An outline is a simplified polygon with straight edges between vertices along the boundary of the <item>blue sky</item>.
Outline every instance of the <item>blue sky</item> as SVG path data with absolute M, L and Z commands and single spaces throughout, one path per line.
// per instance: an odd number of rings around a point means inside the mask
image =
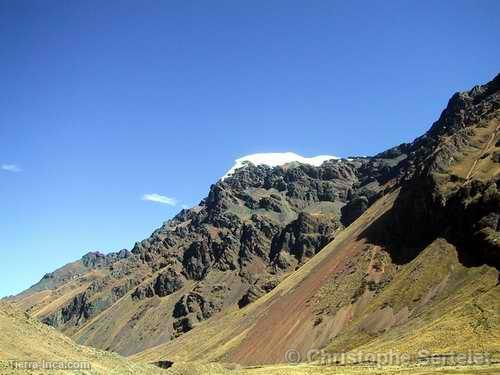
M 42 275 L 92 250 L 110 251 L 132 247 L 134 242 L 144 238 L 185 205 L 191 206 L 205 196 L 209 187 L 240 157 L 250 153 L 291 151 L 307 156 L 330 154 L 341 156 L 372 154 L 420 135 L 435 121 L 452 93 L 492 79 L 499 69 L 500 1 L 247 1 L 46 1 L 0 0 L 0 296 L 16 293 L 36 282 Z M 144 194 L 157 194 L 174 199 L 165 203 L 142 200 Z

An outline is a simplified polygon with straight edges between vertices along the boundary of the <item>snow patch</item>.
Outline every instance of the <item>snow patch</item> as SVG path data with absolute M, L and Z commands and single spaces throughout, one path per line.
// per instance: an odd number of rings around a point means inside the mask
M 338 161 L 339 157 L 328 155 L 320 155 L 308 158 L 292 152 L 286 152 L 284 153 L 258 153 L 245 156 L 236 160 L 233 166 L 222 178 L 222 180 L 232 175 L 237 170 L 243 167 L 249 163 L 256 165 L 266 165 L 270 167 L 274 167 L 293 162 L 298 162 L 303 164 L 307 164 L 315 166 L 319 166 L 325 161 L 334 159 Z

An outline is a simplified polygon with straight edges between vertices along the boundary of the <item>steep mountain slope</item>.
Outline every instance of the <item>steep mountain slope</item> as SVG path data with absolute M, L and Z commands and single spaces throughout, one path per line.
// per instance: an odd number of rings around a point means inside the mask
M 207 197 L 195 208 L 184 210 L 132 249 L 108 255 L 93 253 L 43 278 L 39 283 L 11 300 L 18 305 L 82 343 L 128 355 L 144 351 L 135 358 L 151 362 L 162 360 L 217 360 L 247 364 L 282 362 L 287 349 L 298 349 L 303 355 L 310 348 L 326 348 L 333 351 L 367 348 L 397 348 L 416 354 L 422 349 L 438 352 L 475 348 L 496 352 L 500 350 L 498 303 L 499 236 L 500 214 L 499 172 L 500 75 L 493 82 L 453 96 L 440 118 L 427 133 L 410 144 L 401 145 L 370 158 L 330 160 L 318 166 L 294 163 L 273 167 L 246 164 L 212 186 Z M 463 331 L 462 337 L 442 333 L 451 328 Z
M 160 374 L 165 373 L 157 367 L 136 363 L 114 354 L 78 345 L 66 336 L 47 326 L 31 318 L 8 303 L 0 303 L 0 353 L 0 374 L 14 374 L 49 373 L 66 374 L 70 373 L 85 374 Z M 9 362 L 14 360 L 26 362 L 35 362 L 42 366 L 43 360 L 48 366 L 48 362 L 73 362 L 67 366 L 74 366 L 75 370 L 71 371 L 56 370 L 52 371 L 44 370 L 24 370 L 16 366 L 22 366 L 22 364 L 14 365 Z
M 279 285 L 273 291 L 242 310 L 213 319 L 177 340 L 140 353 L 135 358 L 147 361 L 163 358 L 182 361 L 197 360 L 219 361 L 253 364 L 284 362 L 286 350 L 296 349 L 304 359 L 308 350 L 325 348 L 331 352 L 400 350 L 416 358 L 424 353 L 444 354 L 452 352 L 481 351 L 498 355 L 500 351 L 500 293 L 499 272 L 500 166 L 498 157 L 500 150 L 500 75 L 491 83 L 452 97 L 446 109 L 430 131 L 411 144 L 402 145 L 377 156 L 401 157 L 394 179 L 387 181 L 384 195 L 318 254 Z
M 174 361 L 208 361 L 235 362 L 249 365 L 285 362 L 285 353 L 290 349 L 298 350 L 302 359 L 306 360 L 308 350 L 326 348 L 335 354 L 347 350 L 373 352 L 402 351 L 417 356 L 422 348 L 435 354 L 471 350 L 498 353 L 500 349 L 498 306 L 500 292 L 497 284 L 498 271 L 487 266 L 468 268 L 460 264 L 454 248 L 438 239 L 438 246 L 450 246 L 444 254 L 432 254 L 436 247 L 430 247 L 412 262 L 403 268 L 392 282 L 380 291 L 365 282 L 352 282 L 357 276 L 363 278 L 370 270 L 372 277 L 378 276 L 366 259 L 371 260 L 373 253 L 384 253 L 383 249 L 370 244 L 360 236 L 373 220 L 379 218 L 392 209 L 397 191 L 384 197 L 373 206 L 358 220 L 317 255 L 270 293 L 244 309 L 211 320 L 176 340 L 136 355 L 133 359 L 148 362 L 167 359 Z M 366 268 L 358 266 L 360 260 L 365 262 Z M 409 304 L 417 306 L 410 311 Z M 440 263 L 444 257 L 447 263 Z

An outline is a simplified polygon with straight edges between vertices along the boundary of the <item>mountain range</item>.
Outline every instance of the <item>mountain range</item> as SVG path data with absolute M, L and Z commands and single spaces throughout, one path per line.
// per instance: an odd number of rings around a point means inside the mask
M 285 355 L 291 348 L 303 359 L 314 348 L 328 353 L 401 351 L 417 357 L 481 350 L 498 359 L 500 343 L 500 74 L 490 82 L 452 96 L 442 114 L 426 133 L 410 143 L 404 143 L 373 156 L 341 158 L 323 156 L 307 159 L 295 154 L 259 154 L 237 160 L 236 165 L 210 188 L 206 197 L 197 206 L 183 210 L 129 250 L 111 253 L 89 252 L 80 259 L 45 275 L 37 284 L 4 302 L 5 309 L 19 310 L 56 329 L 80 345 L 117 353 L 140 363 L 229 363 L 247 366 L 274 365 L 285 362 Z

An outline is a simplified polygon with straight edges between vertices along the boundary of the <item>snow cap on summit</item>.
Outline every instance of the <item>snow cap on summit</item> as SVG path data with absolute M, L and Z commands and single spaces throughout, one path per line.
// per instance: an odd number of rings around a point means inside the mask
M 339 157 L 328 155 L 320 155 L 308 158 L 292 152 L 286 152 L 284 153 L 259 153 L 247 155 L 236 160 L 233 166 L 222 178 L 222 180 L 232 175 L 237 170 L 243 167 L 248 163 L 251 163 L 257 166 L 260 165 L 266 165 L 270 167 L 278 166 L 293 162 L 298 162 L 303 164 L 307 164 L 315 166 L 320 166 L 324 161 L 335 159 L 339 159 Z

